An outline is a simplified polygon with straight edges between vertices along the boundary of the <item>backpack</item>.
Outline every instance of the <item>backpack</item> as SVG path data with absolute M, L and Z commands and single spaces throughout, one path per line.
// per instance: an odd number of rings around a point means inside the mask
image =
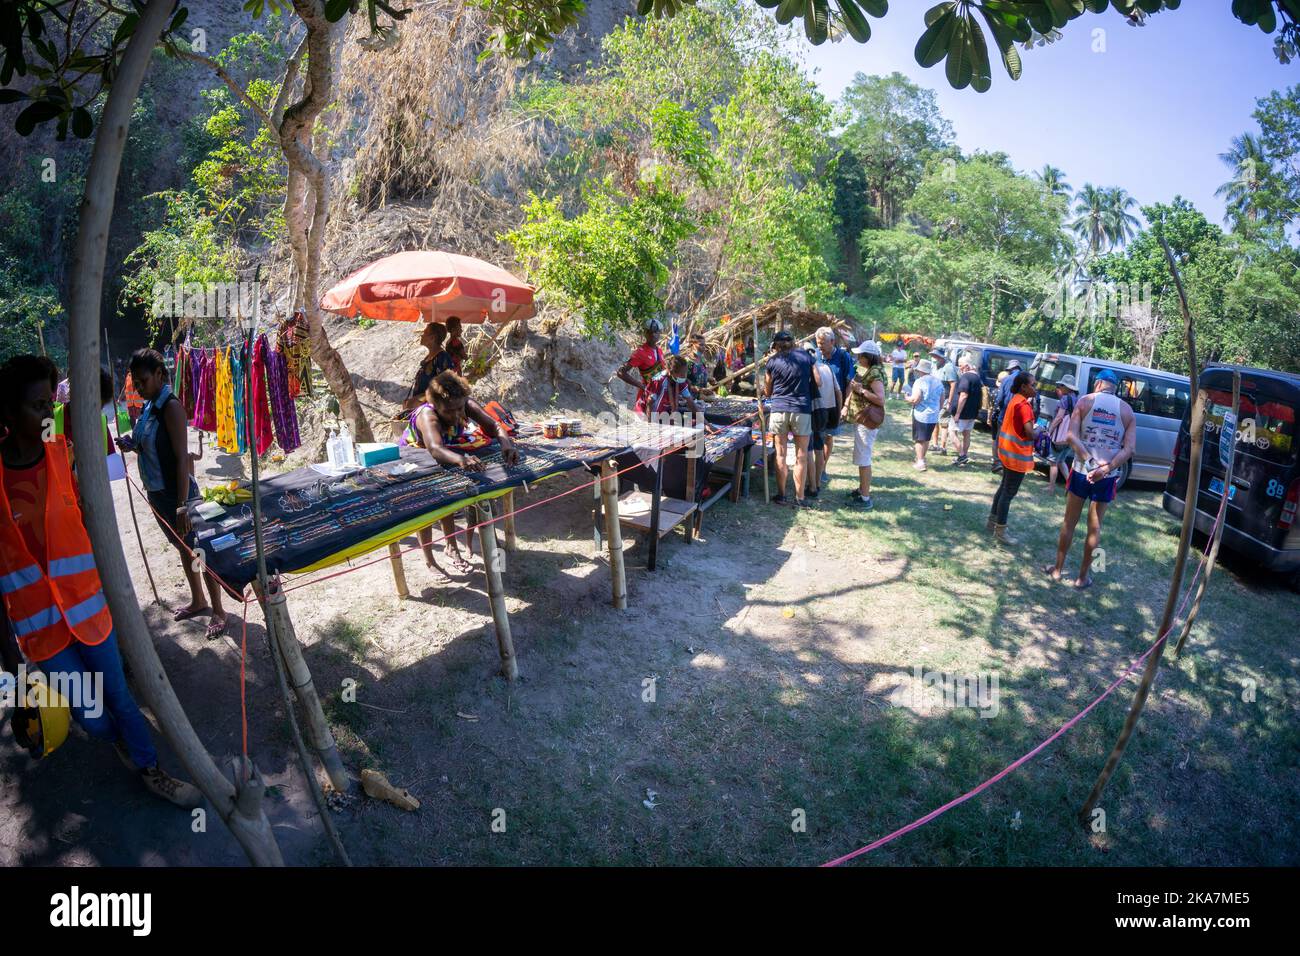
M 518 423 L 515 416 L 494 399 L 483 406 L 483 411 L 496 422 L 501 430 L 510 436 L 514 436 L 518 430 Z

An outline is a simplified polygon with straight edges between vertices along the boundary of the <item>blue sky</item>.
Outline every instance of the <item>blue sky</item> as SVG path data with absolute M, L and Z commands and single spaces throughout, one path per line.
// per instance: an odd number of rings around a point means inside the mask
M 826 95 L 836 100 L 856 72 L 883 74 L 897 71 L 936 92 L 941 110 L 952 123 L 962 150 L 1004 150 L 1017 168 L 1030 172 L 1049 162 L 1062 169 L 1075 190 L 1087 183 L 1124 186 L 1142 205 L 1183 195 L 1216 222 L 1222 221 L 1223 204 L 1213 193 L 1231 174 L 1218 158 L 1236 134 L 1257 130 L 1252 115 L 1258 97 L 1300 83 L 1300 62 L 1283 67 L 1272 55 L 1272 38 L 1232 18 L 1229 0 L 1190 0 L 1178 10 L 1155 15 L 1141 28 L 1130 27 L 1112 9 L 1101 15 L 1086 14 L 1067 25 L 1058 43 L 1021 52 L 1024 67 L 1021 79 L 1013 83 L 995 58 L 992 89 L 985 94 L 949 88 L 941 65 L 926 71 L 916 64 L 913 51 L 929 1 L 896 0 L 885 19 L 871 19 L 873 36 L 864 46 L 847 39 L 815 48 L 803 41 L 800 56 Z M 1093 29 L 1104 29 L 1105 52 L 1093 52 Z

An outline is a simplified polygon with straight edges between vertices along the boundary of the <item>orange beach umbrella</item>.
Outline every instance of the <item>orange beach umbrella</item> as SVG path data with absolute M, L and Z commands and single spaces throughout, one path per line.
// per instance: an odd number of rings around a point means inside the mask
M 326 292 L 321 299 L 320 308 L 349 317 L 414 322 L 422 318 L 437 322 L 456 315 L 466 324 L 491 322 L 499 324 L 534 316 L 534 288 L 505 270 L 477 258 L 441 251 L 406 251 L 384 257 L 361 268 Z

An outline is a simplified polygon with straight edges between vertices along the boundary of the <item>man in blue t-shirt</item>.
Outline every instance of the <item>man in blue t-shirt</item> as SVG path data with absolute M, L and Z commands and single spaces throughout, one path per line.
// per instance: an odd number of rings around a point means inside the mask
M 940 408 L 945 386 L 934 373 L 932 363 L 924 358 L 916 364 L 917 378 L 906 401 L 913 406 L 913 435 L 916 457 L 913 467 L 919 471 L 927 471 L 926 454 L 940 416 Z
M 771 502 L 778 504 L 787 503 L 784 492 L 789 469 L 786 464 L 787 435 L 793 433 L 795 442 L 796 458 L 794 473 L 795 503 L 801 506 L 804 502 L 808 448 L 812 429 L 812 396 L 819 387 L 819 379 L 811 356 L 804 349 L 794 349 L 794 338 L 790 332 L 781 329 L 773 339 L 774 354 L 766 360 L 763 395 L 767 397 L 766 405 L 769 413 L 769 430 L 774 434 L 777 493 Z
M 852 354 L 846 349 L 837 345 L 835 331 L 829 327 L 822 327 L 817 330 L 816 341 L 820 354 L 833 373 L 837 385 L 846 404 L 849 394 L 849 383 L 853 378 L 856 367 L 856 363 Z M 828 463 L 833 449 L 834 439 L 838 432 L 843 410 L 842 406 L 828 411 L 826 426 L 822 432 L 824 443 L 823 451 L 824 461 Z M 825 484 L 827 477 L 824 473 L 820 478 L 820 483 Z

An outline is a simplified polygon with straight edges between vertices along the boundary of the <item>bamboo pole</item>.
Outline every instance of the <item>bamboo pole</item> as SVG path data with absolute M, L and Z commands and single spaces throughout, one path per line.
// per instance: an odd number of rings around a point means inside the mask
M 763 405 L 762 384 L 762 361 L 761 356 L 754 364 L 758 367 L 756 373 L 756 393 L 758 400 L 758 419 L 760 427 L 760 460 L 763 478 L 764 499 L 765 503 L 770 503 L 770 483 L 766 451 L 766 416 Z M 753 331 L 755 354 L 759 354 L 757 318 L 753 322 Z
M 1185 569 L 1199 490 L 1204 431 L 1206 393 L 1198 388 L 1191 416 L 1191 442 L 1187 494 L 1175 563 L 1157 635 L 1158 641 L 1171 630 Z M 1150 652 L 1132 704 L 1119 737 L 1079 813 L 1079 819 L 1086 827 L 1090 822 L 1090 815 L 1125 751 L 1143 710 L 1166 646 L 1162 644 Z M 1185 321 L 1185 337 L 1191 381 L 1194 388 L 1199 382 L 1199 367 L 1197 361 L 1194 325 L 1178 270 L 1167 242 L 1161 236 L 1160 241 L 1176 286 Z
M 136 99 L 154 48 L 174 6 L 172 0 L 149 0 L 129 40 L 103 107 L 86 176 L 70 272 L 73 278 L 68 299 L 70 382 L 73 391 L 70 430 L 73 441 L 89 448 L 102 439 L 98 375 L 100 359 L 99 324 L 106 248 L 122 154 Z M 160 662 L 137 599 L 123 553 L 116 518 L 111 509 L 89 507 L 82 513 L 121 650 L 145 704 L 151 709 L 166 739 L 198 787 L 255 865 L 283 865 L 283 860 L 261 803 L 263 791 L 237 778 L 234 784 L 214 762 L 192 726 Z M 79 463 L 78 475 L 82 499 L 91 503 L 111 498 L 105 457 L 92 454 Z
M 137 543 L 153 596 L 155 604 L 161 604 L 147 555 L 144 549 L 131 487 L 129 481 L 126 484 L 126 494 Z M 110 349 L 107 344 L 107 333 L 105 328 L 104 335 L 106 355 L 108 360 L 110 375 L 112 382 L 114 430 L 120 442 L 121 437 L 120 426 L 118 418 L 118 406 L 115 373 Z M 125 459 L 123 455 L 123 464 L 125 469 Z
M 1226 507 L 1224 503 L 1224 520 L 1213 529 L 1211 544 L 1206 563 L 1193 603 L 1185 621 L 1174 651 L 1176 657 L 1180 655 L 1198 613 L 1216 563 L 1219 550 L 1227 520 Z M 1237 442 L 1234 435 L 1225 472 L 1223 496 L 1228 496 L 1232 487 L 1232 482 L 1235 469 Z M 1232 409 L 1234 421 L 1238 419 L 1240 404 L 1240 389 L 1241 377 L 1239 369 L 1233 371 L 1233 402 Z M 1184 502 L 1184 509 L 1195 508 L 1197 502 L 1193 499 Z
M 695 445 L 685 448 L 685 489 L 686 501 L 694 503 L 696 499 L 695 483 L 696 479 L 696 459 L 692 454 Z M 698 516 L 698 510 L 696 515 L 691 516 L 685 523 L 684 531 L 686 544 L 690 544 L 693 539 L 693 528 Z
M 401 547 L 396 543 L 388 545 L 389 558 L 395 583 L 398 600 L 406 600 L 409 596 L 409 591 L 404 569 Z
M 276 579 L 270 579 L 265 590 L 259 582 L 254 586 L 265 613 L 268 629 L 284 663 L 290 685 L 302 708 L 311 745 L 326 772 L 332 786 L 341 793 L 348 793 L 354 786 L 342 762 L 335 740 L 324 715 L 322 705 L 287 608 L 287 598 Z
M 515 521 L 514 498 L 514 490 L 512 489 L 503 496 L 504 523 L 504 546 L 507 551 L 513 552 L 518 550 L 518 542 Z
M 476 507 L 478 530 L 491 609 L 502 666 L 501 671 L 508 681 L 515 682 L 518 678 L 518 671 L 501 573 L 494 525 L 489 523 L 492 518 L 491 502 L 483 502 Z
M 617 463 L 613 458 L 601 463 L 601 474 L 600 493 L 603 505 L 605 532 L 611 572 L 613 606 L 619 610 L 626 610 L 628 605 L 623 546 L 618 508 L 618 492 Z

